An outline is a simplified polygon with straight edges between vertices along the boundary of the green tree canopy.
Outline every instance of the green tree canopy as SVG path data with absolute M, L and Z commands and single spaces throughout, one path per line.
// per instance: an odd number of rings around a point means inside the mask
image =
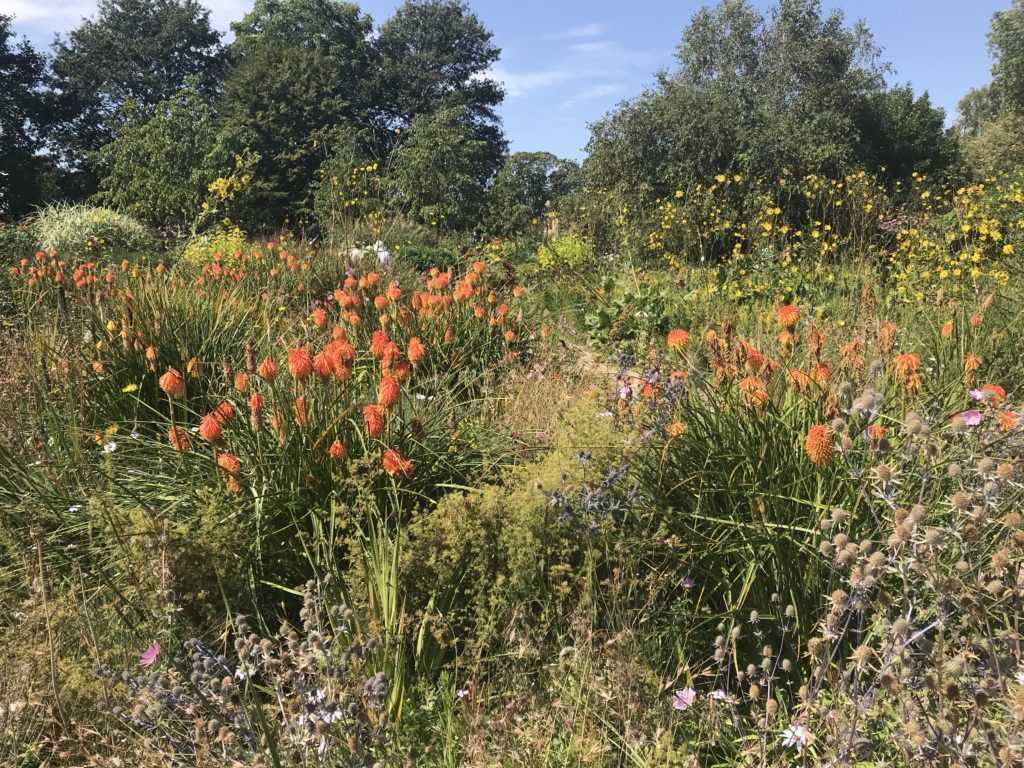
M 487 221 L 489 232 L 510 236 L 528 229 L 532 221 L 541 217 L 556 204 L 558 200 L 575 191 L 579 181 L 580 170 L 577 163 L 559 158 L 548 152 L 517 152 L 508 156 L 496 176 L 487 196 Z
M 939 170 L 949 164 L 948 141 L 929 151 L 932 142 L 942 135 L 943 114 L 924 97 L 916 99 L 908 90 L 887 93 L 878 51 L 863 24 L 847 26 L 841 11 L 823 14 L 819 0 L 780 0 L 766 18 L 746 0 L 724 0 L 718 6 L 698 11 L 683 35 L 676 72 L 660 74 L 657 84 L 593 125 L 586 168 L 589 184 L 618 190 L 634 205 L 647 206 L 678 188 L 706 181 L 719 171 L 737 171 L 754 178 L 774 178 L 786 169 L 795 174 L 839 175 L 851 168 L 894 164 L 892 146 L 915 151 L 912 161 Z M 913 118 L 911 126 L 901 123 L 901 116 Z
M 253 230 L 272 229 L 285 223 L 304 225 L 311 215 L 313 188 L 328 150 L 326 140 L 334 129 L 345 121 L 347 103 L 341 95 L 340 74 L 331 57 L 314 48 L 265 45 L 247 54 L 231 71 L 225 85 L 224 102 L 224 140 L 230 145 L 249 150 L 260 157 L 244 196 L 245 224 Z
M 975 176 L 981 176 L 993 169 L 1003 169 L 1020 165 L 1024 156 L 1024 71 L 1024 0 L 1013 0 L 1012 7 L 994 14 L 988 39 L 990 52 L 994 58 L 992 83 L 968 92 L 959 104 L 960 115 L 957 126 L 963 136 L 963 151 L 969 167 Z
M 113 139 L 127 103 L 131 100 L 140 110 L 151 111 L 155 105 L 172 97 L 191 80 L 203 92 L 214 93 L 219 89 L 223 71 L 223 60 L 219 33 L 211 27 L 208 10 L 194 0 L 100 0 L 97 16 L 86 20 L 65 39 L 57 38 L 52 66 L 60 116 L 56 140 L 68 164 L 82 166 L 89 154 Z
M 1024 0 L 1013 0 L 1012 7 L 995 13 L 992 19 L 989 37 L 989 48 L 994 59 L 992 88 L 996 93 L 1002 107 L 1013 114 L 1024 115 Z
M 27 212 L 39 199 L 41 162 L 37 155 L 41 142 L 41 130 L 45 115 L 45 96 L 41 87 L 45 64 L 43 57 L 24 39 L 17 41 L 10 27 L 12 17 L 0 15 L 0 217 L 16 216 Z
M 370 40 L 372 20 L 353 3 L 330 0 L 257 0 L 252 10 L 239 21 L 231 24 L 235 37 L 228 51 L 237 62 L 268 48 L 297 48 L 316 51 L 326 59 L 334 70 L 334 77 L 338 87 L 337 96 L 347 101 L 349 117 L 365 123 L 369 118 L 370 84 L 374 53 Z
M 495 109 L 502 101 L 504 92 L 500 84 L 485 75 L 500 55 L 500 50 L 493 42 L 491 33 L 465 3 L 454 0 L 407 0 L 381 27 L 375 44 L 378 66 L 374 87 L 377 124 L 384 130 L 409 126 L 416 116 L 460 108 L 461 119 L 486 146 L 491 174 L 497 169 L 507 148 Z
M 218 130 L 217 115 L 209 99 L 195 88 L 187 87 L 172 98 L 158 104 L 151 114 L 131 106 L 126 107 L 127 119 L 114 140 L 99 151 L 98 168 L 101 176 L 97 201 L 130 214 L 142 221 L 156 225 L 182 225 L 195 219 L 206 196 L 209 183 L 218 175 L 216 148 Z
M 395 202 L 422 222 L 448 230 L 467 228 L 477 223 L 484 199 L 484 186 L 491 173 L 488 147 L 467 124 L 465 107 L 452 107 L 416 116 L 396 152 L 392 172 Z

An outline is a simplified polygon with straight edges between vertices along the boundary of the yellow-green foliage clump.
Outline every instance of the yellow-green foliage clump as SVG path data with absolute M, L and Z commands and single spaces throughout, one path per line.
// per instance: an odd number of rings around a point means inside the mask
M 250 248 L 246 235 L 235 225 L 234 227 L 220 227 L 201 234 L 195 235 L 189 239 L 182 253 L 182 258 L 187 262 L 200 265 L 218 261 L 228 264 L 236 263 Z
M 572 233 L 567 233 L 556 236 L 539 247 L 537 253 L 537 260 L 541 267 L 548 269 L 578 269 L 592 262 L 595 257 L 594 245 L 588 238 Z

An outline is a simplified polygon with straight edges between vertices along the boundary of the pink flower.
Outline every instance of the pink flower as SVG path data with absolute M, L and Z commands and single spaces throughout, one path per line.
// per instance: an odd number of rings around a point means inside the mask
M 962 413 L 961 417 L 964 423 L 968 426 L 977 426 L 981 423 L 982 417 L 980 412 L 976 410 L 970 410 Z
M 148 667 L 154 663 L 161 650 L 161 647 L 159 643 L 154 641 L 140 656 L 139 665 L 143 667 Z
M 693 688 L 687 686 L 687 688 L 675 691 L 672 704 L 673 708 L 679 711 L 685 711 L 691 707 L 697 694 Z
M 974 389 L 969 391 L 969 396 L 973 399 L 977 401 L 982 401 L 985 397 L 985 393 L 980 389 Z

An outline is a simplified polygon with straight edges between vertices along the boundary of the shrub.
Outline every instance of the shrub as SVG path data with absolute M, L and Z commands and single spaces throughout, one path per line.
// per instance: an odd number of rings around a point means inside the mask
M 0 222 L 0 261 L 13 261 L 23 258 L 32 256 L 37 247 L 30 220 L 24 220 L 19 222 Z
M 154 246 L 153 238 L 144 226 L 133 218 L 109 209 L 84 205 L 53 205 L 42 210 L 34 216 L 33 227 L 38 248 L 48 252 L 53 250 L 65 259 L 86 259 L 122 257 L 140 253 Z
M 593 245 L 589 238 L 572 233 L 567 233 L 556 236 L 539 247 L 537 253 L 537 261 L 543 268 L 551 270 L 578 270 L 592 263 L 596 257 Z
M 207 264 L 217 260 L 230 264 L 237 263 L 240 256 L 250 249 L 246 235 L 237 227 L 220 226 L 203 233 L 192 236 L 186 244 L 182 252 L 182 259 L 188 263 L 200 265 Z

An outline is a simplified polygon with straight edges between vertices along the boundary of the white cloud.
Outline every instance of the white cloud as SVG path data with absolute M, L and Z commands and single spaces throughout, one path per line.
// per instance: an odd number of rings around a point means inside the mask
M 77 25 L 81 18 L 92 13 L 96 8 L 95 0 L 73 0 L 58 2 L 51 0 L 5 0 L 2 11 L 5 15 L 14 15 L 16 24 L 33 24 L 44 21 L 51 22 L 59 22 L 60 29 L 69 29 Z
M 503 84 L 509 98 L 523 98 L 539 90 L 567 83 L 579 77 L 578 73 L 567 67 L 559 67 L 543 70 L 520 72 L 512 72 L 500 66 L 491 69 L 487 75 Z
M 552 39 L 576 39 L 601 36 L 604 29 L 603 25 L 596 23 L 589 23 L 584 25 L 575 27 L 559 32 L 547 36 Z
M 568 99 L 562 102 L 560 106 L 566 109 L 573 107 L 582 102 L 593 100 L 621 93 L 626 90 L 624 85 L 617 83 L 600 83 L 589 87 L 585 88 Z
M 2 0 L 0 11 L 6 15 L 13 15 L 16 28 L 24 27 L 36 30 L 45 26 L 49 31 L 64 33 L 80 25 L 82 18 L 96 16 L 97 0 Z M 231 21 L 237 20 L 252 8 L 252 0 L 207 0 L 201 4 L 211 11 L 211 22 L 216 29 L 227 31 Z

